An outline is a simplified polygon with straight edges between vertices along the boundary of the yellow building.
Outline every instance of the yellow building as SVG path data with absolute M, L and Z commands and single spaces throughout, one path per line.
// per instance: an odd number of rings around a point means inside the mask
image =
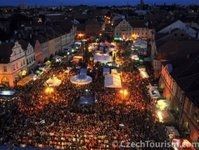
M 149 40 L 154 40 L 155 38 L 155 34 L 154 30 L 149 28 L 146 26 L 144 21 L 136 20 L 130 20 L 122 19 L 122 20 L 115 23 L 114 33 L 114 37 L 116 38 L 120 38 L 124 40 L 134 40 L 138 38 Z

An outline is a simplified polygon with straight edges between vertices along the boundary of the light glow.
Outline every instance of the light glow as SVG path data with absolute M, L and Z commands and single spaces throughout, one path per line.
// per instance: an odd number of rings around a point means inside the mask
M 126 97 L 130 94 L 129 93 L 127 89 L 121 89 L 119 92 L 123 99 L 128 98 Z
M 50 94 L 54 93 L 54 88 L 52 87 L 46 87 L 44 92 L 46 93 L 44 94 Z
M 157 115 L 159 122 L 162 122 L 163 124 L 163 115 L 161 111 L 157 111 Z

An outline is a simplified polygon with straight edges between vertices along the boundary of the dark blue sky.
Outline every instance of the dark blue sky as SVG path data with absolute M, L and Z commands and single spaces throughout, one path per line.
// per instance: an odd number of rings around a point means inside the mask
M 74 5 L 84 4 L 91 5 L 124 5 L 128 3 L 129 4 L 136 4 L 140 1 L 138 0 L 0 0 L 0 5 L 17 5 L 21 4 L 25 2 L 28 5 L 36 5 L 34 4 L 41 5 L 61 5 L 59 4 Z M 162 4 L 164 3 L 171 4 L 175 3 L 180 4 L 199 4 L 199 0 L 144 0 L 145 4 L 146 3 L 154 4 L 152 3 Z

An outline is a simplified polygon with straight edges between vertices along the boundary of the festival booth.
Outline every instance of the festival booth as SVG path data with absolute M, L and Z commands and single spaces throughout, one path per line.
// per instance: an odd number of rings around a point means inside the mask
M 76 49 L 79 49 L 77 48 L 81 47 L 82 43 L 79 41 L 78 41 L 74 43 Z
M 54 76 L 50 78 L 45 82 L 45 84 L 50 87 L 56 87 L 60 85 L 62 83 L 61 80 L 60 80 L 56 77 Z
M 112 69 L 111 72 L 111 74 L 109 74 L 105 75 L 104 86 L 108 88 L 122 88 L 121 79 L 120 74 L 115 70 L 117 69 Z
M 98 43 L 91 43 L 90 45 L 89 43 L 88 49 L 90 52 L 94 50 L 97 50 L 98 46 Z
M 111 56 L 109 54 L 105 54 L 97 53 L 94 55 L 94 61 L 95 63 L 98 62 L 105 64 L 109 62 L 112 62 L 113 61 Z
M 118 64 L 115 62 L 109 62 L 105 64 L 107 65 L 105 66 L 107 66 L 112 69 L 118 69 L 119 68 L 119 64 Z
M 156 116 L 158 120 L 158 122 L 165 123 L 166 122 L 170 122 L 171 120 L 171 116 L 170 112 L 166 110 L 161 110 L 163 111 L 159 110 L 156 110 Z
M 108 46 L 109 52 L 116 51 L 116 44 L 114 43 L 110 43 Z
M 77 63 L 81 60 L 83 60 L 83 56 L 81 55 L 75 55 L 74 57 L 73 55 L 72 62 Z
M 173 116 L 170 112 L 170 102 L 168 100 L 164 99 L 160 99 L 158 100 L 157 101 L 155 106 L 156 112 L 156 116 L 158 120 L 158 121 L 163 123 L 165 122 L 169 123 L 167 122 L 172 122 L 174 121 L 174 117 Z
M 139 39 L 137 40 L 132 44 L 136 47 L 137 47 L 145 49 L 147 48 L 147 41 Z
M 72 67 L 67 67 L 67 69 L 63 72 L 68 73 L 72 70 Z
M 168 110 L 170 105 L 170 102 L 168 100 L 164 99 L 159 99 L 158 101 L 157 99 L 156 105 L 156 109 L 163 111 L 164 110 Z
M 132 60 L 138 61 L 139 60 L 139 56 L 137 54 L 133 54 L 131 57 Z
M 12 96 L 17 92 L 14 90 L 1 90 L 0 92 L 0 96 Z
M 139 67 L 138 69 L 142 78 L 149 78 L 149 76 L 147 72 L 146 73 L 146 68 L 144 67 Z
M 135 41 L 132 46 L 131 49 L 135 51 L 139 51 L 137 52 L 141 55 L 146 55 L 147 53 L 147 41 L 139 39 Z
M 157 86 L 152 86 L 151 84 L 147 86 L 148 92 L 151 98 L 152 99 L 156 99 L 161 98 L 161 96 Z
M 103 76 L 110 74 L 111 70 L 110 72 L 110 68 L 104 67 L 103 68 Z
M 94 97 L 88 96 L 80 96 L 78 103 L 78 105 L 83 106 L 88 105 L 86 106 L 91 105 L 95 104 L 95 101 Z
M 95 94 L 88 89 L 85 89 L 85 90 L 82 94 L 77 102 L 77 105 L 86 106 L 95 104 L 96 101 Z
M 58 62 L 57 63 L 62 61 L 63 57 L 56 55 L 56 57 L 55 55 L 53 59 L 56 61 L 54 62 Z
M 29 82 L 33 80 L 34 74 L 31 74 L 23 78 L 19 81 L 17 82 L 17 86 L 24 86 L 28 84 Z
M 87 70 L 85 69 L 80 69 L 80 73 L 77 75 L 71 77 L 70 79 L 71 83 L 79 85 L 84 85 L 88 84 L 92 82 L 92 78 L 91 77 L 87 75 Z

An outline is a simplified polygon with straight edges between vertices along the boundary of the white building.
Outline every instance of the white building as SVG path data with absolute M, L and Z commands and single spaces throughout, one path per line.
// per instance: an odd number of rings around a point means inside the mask
M 19 79 L 26 75 L 28 68 L 27 63 L 26 52 L 23 50 L 21 45 L 17 42 L 13 43 L 9 43 L 1 44 L 0 47 L 0 84 L 4 84 L 8 86 L 14 87 L 14 86 Z

